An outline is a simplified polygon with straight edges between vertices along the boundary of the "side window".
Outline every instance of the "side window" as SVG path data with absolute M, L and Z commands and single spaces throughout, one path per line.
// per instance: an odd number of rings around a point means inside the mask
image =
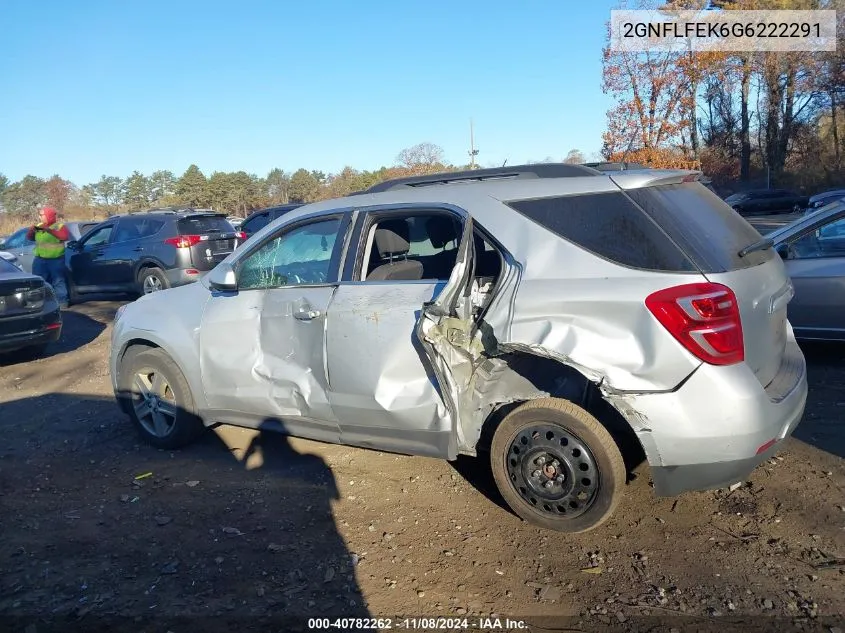
M 255 233 L 266 226 L 270 221 L 269 213 L 265 212 L 256 215 L 244 221 L 241 226 L 241 230 L 249 234 Z
M 360 279 L 371 281 L 447 280 L 456 263 L 458 243 L 462 234 L 462 225 L 458 217 L 445 212 L 431 213 L 417 213 L 405 215 L 399 213 L 379 218 L 369 228 L 364 249 Z
M 299 285 L 328 283 L 332 276 L 331 266 L 341 242 L 339 234 L 342 223 L 341 218 L 332 218 L 299 226 L 266 242 L 242 261 L 239 267 L 238 282 L 239 289 L 263 289 Z
M 593 194 L 508 201 L 508 206 L 535 222 L 563 238 L 598 256 L 627 267 L 646 270 L 674 272 L 695 272 L 695 268 L 688 258 L 648 215 L 644 213 L 621 193 L 599 193 Z
M 845 218 L 839 218 L 828 223 L 791 242 L 790 246 L 790 259 L 809 259 L 831 257 L 845 257 Z
M 114 236 L 114 242 L 119 243 L 128 241 L 138 239 L 139 235 L 140 221 L 134 218 L 124 218 L 119 221 Z
M 88 249 L 103 245 L 109 242 L 114 226 L 115 225 L 108 225 L 94 230 L 88 234 L 87 238 L 84 242 L 84 247 Z
M 145 218 L 139 221 L 138 232 L 140 238 L 144 238 L 152 236 L 158 233 L 165 225 L 165 221 L 161 219 L 149 218 Z

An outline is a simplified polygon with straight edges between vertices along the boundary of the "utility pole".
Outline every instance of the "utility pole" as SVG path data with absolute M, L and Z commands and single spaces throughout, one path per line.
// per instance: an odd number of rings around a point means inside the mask
M 471 147 L 468 153 L 470 157 L 471 161 L 470 165 L 471 169 L 475 169 L 475 158 L 478 154 L 478 150 L 474 147 L 474 139 L 473 122 L 470 118 L 470 143 Z

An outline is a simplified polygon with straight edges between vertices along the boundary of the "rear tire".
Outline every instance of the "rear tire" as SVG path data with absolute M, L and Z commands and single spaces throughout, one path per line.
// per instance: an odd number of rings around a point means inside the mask
M 157 267 L 148 267 L 141 270 L 139 277 L 139 293 L 142 295 L 170 288 L 170 284 L 164 271 Z
M 142 436 L 149 444 L 162 449 L 176 449 L 186 446 L 200 437 L 206 428 L 196 413 L 194 400 L 187 381 L 178 366 L 163 350 L 156 348 L 138 348 L 129 350 L 121 363 L 119 378 L 119 397 L 123 400 L 122 406 Z
M 611 517 L 621 499 L 626 481 L 626 472 L 623 458 L 609 431 L 591 414 L 569 401 L 556 398 L 543 398 L 522 404 L 504 417 L 494 434 L 490 454 L 492 472 L 500 493 L 514 512 L 528 522 L 539 527 L 562 532 L 577 533 L 594 529 Z
M 68 306 L 75 305 L 81 302 L 79 295 L 72 281 L 68 275 L 65 280 L 66 287 L 67 293 L 67 302 Z

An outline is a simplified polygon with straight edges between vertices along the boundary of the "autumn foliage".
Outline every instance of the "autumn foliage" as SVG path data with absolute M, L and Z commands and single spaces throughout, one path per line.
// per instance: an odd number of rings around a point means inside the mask
M 615 102 L 608 112 L 602 153 L 606 160 L 635 162 L 657 167 L 698 167 L 724 188 L 730 190 L 770 184 L 810 189 L 845 185 L 841 156 L 845 116 L 841 105 L 845 91 L 845 45 L 835 53 L 622 52 L 611 50 L 609 24 L 608 39 L 603 52 L 602 88 Z M 710 3 L 721 10 L 773 8 L 790 9 L 810 8 L 804 0 L 739 0 Z M 701 9 L 702 2 L 678 0 L 672 3 L 673 8 Z M 817 8 L 840 8 L 841 0 L 816 2 Z M 635 8 L 655 9 L 659 4 L 642 0 Z

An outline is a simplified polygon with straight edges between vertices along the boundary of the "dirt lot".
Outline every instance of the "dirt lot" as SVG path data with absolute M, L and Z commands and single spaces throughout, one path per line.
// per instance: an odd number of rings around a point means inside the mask
M 647 469 L 641 468 L 618 515 L 599 530 L 578 537 L 532 529 L 502 507 L 487 469 L 472 460 L 450 463 L 253 434 L 235 428 L 211 432 L 203 443 L 181 452 L 161 452 L 142 444 L 111 398 L 107 365 L 109 324 L 117 303 L 95 302 L 76 307 L 67 317 L 63 339 L 47 357 L 35 362 L 0 361 L 0 422 L 5 440 L 0 448 L 0 629 L 28 632 L 116 629 L 129 631 L 308 630 L 308 621 L 290 616 L 391 618 L 394 630 L 403 626 L 398 617 L 455 616 L 476 627 L 480 616 L 527 621 L 533 630 L 720 630 L 845 631 L 845 347 L 807 347 L 812 391 L 806 419 L 785 452 L 762 467 L 739 490 L 690 494 L 672 500 L 652 496 Z M 413 622 L 404 627 L 429 630 Z

